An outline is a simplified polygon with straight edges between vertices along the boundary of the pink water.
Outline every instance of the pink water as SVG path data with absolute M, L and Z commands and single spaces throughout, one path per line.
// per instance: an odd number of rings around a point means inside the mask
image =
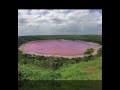
M 85 52 L 87 48 L 95 48 L 95 45 L 94 44 L 90 44 L 87 42 L 78 41 L 66 40 L 38 40 L 40 41 L 35 41 L 24 44 L 24 46 L 22 48 L 23 51 L 34 54 L 40 54 L 51 55 L 55 55 L 68 56 L 72 56 L 85 54 L 83 53 Z

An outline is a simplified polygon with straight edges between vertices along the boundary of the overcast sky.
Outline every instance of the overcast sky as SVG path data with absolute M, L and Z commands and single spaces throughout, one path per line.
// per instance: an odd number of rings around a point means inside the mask
M 43 9 L 32 10 L 28 9 L 30 10 L 18 10 L 18 36 L 33 35 L 78 35 L 95 34 L 102 34 L 102 10 L 98 9 L 90 9 L 92 10 L 86 9 L 63 9 L 65 10 L 59 9 L 60 10 L 56 9 L 55 10 L 49 9 L 51 10 Z

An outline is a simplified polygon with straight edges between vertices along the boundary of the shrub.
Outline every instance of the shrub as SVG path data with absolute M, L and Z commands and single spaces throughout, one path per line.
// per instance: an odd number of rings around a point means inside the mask
M 46 58 L 43 56 L 34 56 L 35 58 L 36 59 L 40 61 Z
M 19 62 L 25 64 L 27 64 L 27 59 L 23 58 L 22 59 L 21 58 Z
M 102 48 L 103 47 L 99 48 L 98 53 L 98 55 L 102 55 Z
M 35 60 L 31 63 L 39 66 L 41 66 L 41 61 L 37 60 Z
M 81 58 L 77 58 L 75 59 L 76 63 L 77 63 L 81 61 Z
M 91 55 L 94 51 L 94 49 L 92 48 L 88 48 L 85 52 L 84 54 L 88 54 Z
M 62 67 L 62 63 L 53 61 L 51 61 L 45 60 L 41 62 L 41 66 L 44 67 L 48 67 L 55 70 L 56 69 L 58 69 L 61 65 Z
M 59 67 L 63 65 L 63 63 L 57 62 L 53 62 L 51 68 L 55 70 L 59 68 Z
M 71 58 L 73 59 L 69 59 L 68 62 L 68 63 L 75 64 L 76 62 L 76 58 Z
M 81 59 L 84 61 L 89 61 L 90 59 L 90 57 L 89 56 L 85 56 Z
M 47 58 L 41 61 L 40 62 L 41 66 L 44 67 L 48 68 L 48 67 L 53 69 L 57 69 L 61 66 L 62 66 L 65 61 L 63 60 L 59 57 L 47 57 Z
M 49 67 L 48 61 L 46 60 L 42 60 L 41 62 L 41 66 L 45 68 L 45 67 Z

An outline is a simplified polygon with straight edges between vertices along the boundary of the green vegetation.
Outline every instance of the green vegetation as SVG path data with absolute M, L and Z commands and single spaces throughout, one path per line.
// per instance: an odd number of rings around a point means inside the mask
M 53 89 L 58 90 L 68 90 L 69 87 L 69 90 L 77 90 L 75 89 L 81 90 L 79 89 L 86 90 L 100 90 L 102 84 L 100 80 L 102 80 L 102 59 L 101 55 L 100 57 L 97 56 L 93 58 L 92 57 L 90 61 L 84 62 L 84 61 L 74 64 L 67 63 L 63 65 L 63 66 L 56 70 L 55 70 L 48 68 L 44 68 L 31 64 L 24 64 L 18 63 L 18 68 L 19 74 L 18 72 L 19 84 L 19 90 L 50 90 L 50 87 L 53 90 Z M 68 82 L 63 80 L 74 80 Z M 82 80 L 80 81 L 73 81 L 75 80 Z M 56 80 L 54 81 L 49 81 L 50 80 Z M 48 81 L 44 81 L 45 80 L 46 80 Z M 81 81 L 84 80 L 86 81 Z
M 37 56 L 33 56 L 25 54 L 23 54 L 20 52 L 19 51 L 18 68 L 18 80 L 85 80 L 101 80 L 102 76 L 102 58 L 99 54 L 99 56 L 86 56 L 81 59 L 82 58 L 74 58 L 70 59 L 59 57 L 51 57 Z
M 100 48 L 97 55 L 93 57 L 94 56 L 85 56 L 85 57 L 81 59 L 82 58 L 74 58 L 70 59 L 59 57 L 52 57 L 36 56 L 32 56 L 28 54 L 22 54 L 22 52 L 18 51 L 18 79 L 20 82 L 24 80 L 102 80 L 102 48 Z M 18 46 L 19 46 L 24 43 L 27 42 L 34 40 L 38 40 L 59 39 L 78 40 L 90 41 L 97 43 L 102 44 L 102 36 L 100 35 L 42 35 L 44 36 L 40 35 L 42 36 L 24 36 L 18 37 Z M 87 54 L 93 52 L 92 48 L 87 51 Z
M 91 55 L 94 51 L 94 49 L 93 48 L 89 48 L 85 51 L 84 55 L 85 54 Z
M 58 69 L 60 67 L 65 63 L 69 63 L 74 64 L 79 62 L 85 59 L 78 58 L 74 58 L 70 59 L 61 57 L 54 57 L 50 56 L 52 57 L 37 56 L 33 56 L 26 54 L 21 54 L 19 51 L 19 56 L 18 60 L 20 64 L 31 64 L 35 65 L 39 67 L 50 68 L 54 70 Z
M 28 80 L 30 81 L 24 80 L 26 81 L 23 81 L 21 85 L 20 85 L 18 90 L 102 90 L 102 81 L 100 80 L 46 80 L 32 81 Z
M 98 55 L 97 55 L 93 57 L 92 55 L 86 56 L 85 56 L 82 58 L 74 58 L 70 59 L 59 57 L 52 57 L 36 56 L 32 56 L 28 54 L 22 54 L 22 52 L 18 50 L 18 86 L 19 84 L 18 89 L 21 90 L 69 90 L 100 90 L 102 85 L 101 86 L 102 74 L 102 49 L 101 47 L 98 51 Z M 24 36 L 18 37 L 18 46 L 19 46 L 24 43 L 27 42 L 35 40 L 41 40 L 58 39 L 77 40 L 81 40 L 93 42 L 97 43 L 102 44 L 102 36 L 100 35 L 42 35 L 40 36 Z M 92 49 L 88 49 L 85 53 L 90 54 L 94 51 Z M 68 81 L 70 82 L 64 81 L 65 80 L 70 80 Z M 73 80 L 73 81 L 69 81 L 71 80 Z M 79 80 L 81 81 L 76 81 Z
M 98 52 L 98 56 L 102 56 L 102 48 L 103 47 L 99 48 Z
M 101 80 L 102 78 L 102 57 L 94 57 L 93 59 L 86 62 L 83 61 L 75 64 L 69 63 L 65 63 L 63 66 L 56 70 L 53 69 L 40 67 L 36 65 L 32 64 L 29 63 L 29 64 L 18 63 L 19 79 L 20 80 Z

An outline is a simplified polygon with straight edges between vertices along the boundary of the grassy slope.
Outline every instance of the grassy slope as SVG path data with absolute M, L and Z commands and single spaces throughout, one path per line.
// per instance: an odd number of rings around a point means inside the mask
M 26 64 L 21 64 L 23 65 L 18 64 L 20 70 L 22 70 L 24 74 L 24 77 L 27 76 L 27 79 L 32 80 L 51 80 L 56 78 L 54 77 L 57 77 L 57 78 L 56 79 L 59 80 L 102 80 L 102 57 L 98 57 L 94 60 L 86 62 L 82 62 L 75 64 L 69 64 L 65 65 L 59 69 L 54 71 L 51 69 L 47 69 L 39 67 L 34 65 Z M 57 74 L 62 74 L 60 75 L 62 76 L 58 77 L 57 76 Z
M 63 67 L 56 72 L 61 72 L 61 75 L 62 77 L 58 79 L 62 80 L 60 79 L 73 80 L 101 80 L 102 78 L 102 57 L 98 57 L 100 58 L 96 58 L 94 61 L 82 62 L 75 64 L 70 65 L 72 64 L 70 64 Z

